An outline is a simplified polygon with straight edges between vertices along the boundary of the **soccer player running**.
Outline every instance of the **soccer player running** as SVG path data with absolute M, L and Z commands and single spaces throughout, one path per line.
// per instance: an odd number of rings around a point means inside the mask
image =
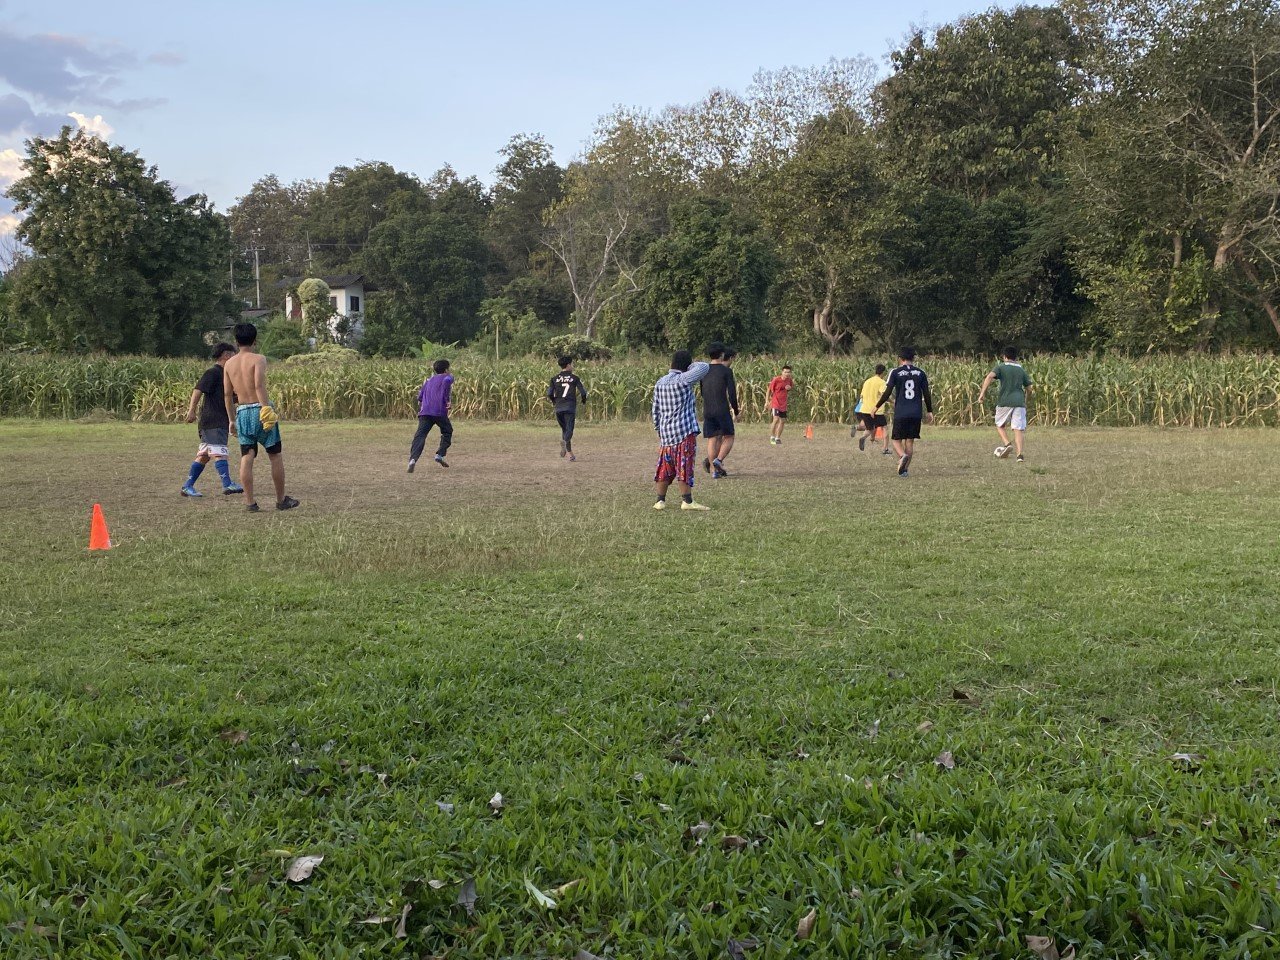
M 693 501 L 692 492 L 694 481 L 698 427 L 693 386 L 709 374 L 710 364 L 703 362 L 694 362 L 688 350 L 678 350 L 673 354 L 670 371 L 656 382 L 653 395 L 652 418 L 660 443 L 655 479 L 657 495 L 654 510 L 667 509 L 666 494 L 672 482 L 677 482 L 682 496 L 681 510 L 706 511 L 711 508 Z
M 1002 358 L 984 380 L 978 399 L 978 405 L 982 404 L 987 390 L 994 381 L 999 381 L 995 419 L 996 428 L 1002 445 L 996 449 L 995 456 L 1006 459 L 1011 449 L 1016 446 L 1017 462 L 1024 462 L 1024 437 L 1027 426 L 1027 397 L 1033 386 L 1031 379 L 1017 359 L 1018 353 L 1015 347 L 1009 346 L 1003 350 Z M 1005 426 L 1012 428 L 1014 443 L 1012 447 Z
M 735 420 L 739 413 L 739 405 L 731 363 L 737 352 L 718 343 L 714 343 L 709 347 L 710 369 L 701 384 L 703 402 L 704 434 L 707 441 L 707 454 L 703 462 L 704 469 L 716 480 L 728 475 L 723 462 L 732 450 L 735 436 Z
M 231 435 L 238 436 L 241 451 L 240 479 L 248 512 L 259 512 L 259 507 L 253 495 L 253 470 L 259 444 L 263 446 L 268 454 L 278 511 L 299 507 L 299 501 L 285 494 L 285 473 L 278 417 L 269 400 L 266 373 L 266 358 L 257 352 L 257 327 L 251 323 L 239 323 L 234 326 L 234 335 L 239 351 L 227 359 L 224 368 L 224 394 Z M 233 413 L 233 402 L 238 404 Z
M 448 372 L 450 365 L 449 360 L 439 359 L 433 363 L 433 374 L 423 384 L 419 391 L 419 424 L 412 441 L 407 471 L 412 474 L 423 452 L 427 436 L 433 427 L 439 427 L 440 439 L 434 459 L 436 463 L 445 468 L 449 466 L 444 457 L 452 442 L 453 429 L 449 416 L 451 404 L 451 389 L 455 379 Z
M 197 421 L 197 407 L 204 398 L 200 407 L 198 428 L 199 442 L 197 454 L 191 465 L 188 478 L 180 490 L 183 497 L 202 497 L 193 485 L 211 459 L 222 482 L 224 495 L 230 495 L 243 492 L 242 488 L 231 479 L 228 460 L 229 421 L 224 389 L 224 367 L 227 360 L 236 353 L 236 347 L 221 341 L 213 347 L 212 354 L 214 365 L 204 372 L 192 392 L 185 422 L 192 423 Z
M 877 403 L 887 387 L 887 381 L 883 378 L 887 370 L 883 364 L 877 364 L 873 375 L 865 380 L 861 388 L 859 405 L 860 411 L 858 415 L 864 429 L 864 435 L 858 440 L 859 451 L 865 450 L 867 438 L 875 439 L 879 434 L 884 440 L 883 455 L 890 455 L 890 443 L 887 427 L 887 417 L 883 414 L 875 412 Z
M 894 448 L 899 457 L 898 476 L 905 478 L 909 476 L 909 466 L 914 454 L 914 443 L 920 436 L 922 419 L 932 423 L 934 418 L 931 394 L 927 378 L 923 371 L 914 365 L 915 353 L 909 346 L 899 350 L 900 365 L 890 372 L 885 390 L 872 411 L 877 412 L 892 397 L 894 401 L 892 439 Z
M 560 456 L 572 462 L 577 461 L 572 449 L 572 440 L 575 427 L 577 406 L 580 395 L 582 403 L 587 402 L 587 391 L 579 378 L 574 373 L 572 356 L 564 355 L 559 358 L 560 373 L 551 379 L 546 395 L 554 404 L 555 415 L 561 429 L 562 436 Z
M 794 385 L 791 366 L 783 366 L 780 376 L 775 376 L 770 382 L 768 388 L 768 405 L 772 413 L 772 423 L 770 437 L 770 444 L 779 445 L 782 441 L 782 436 L 787 416 L 789 394 Z

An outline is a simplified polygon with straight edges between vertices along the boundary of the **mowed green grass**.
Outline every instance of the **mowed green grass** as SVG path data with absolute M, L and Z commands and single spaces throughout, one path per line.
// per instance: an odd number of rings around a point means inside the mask
M 0 422 L 0 670 L 0 955 L 7 957 L 282 957 L 616 958 L 1031 957 L 1025 937 L 1043 936 L 1080 957 L 1270 957 L 1279 954 L 1280 794 L 1277 686 L 1280 445 L 1272 431 L 1033 430 L 1026 466 L 993 459 L 994 431 L 927 431 L 909 481 L 895 478 L 890 458 L 858 452 L 844 429 L 824 426 L 810 443 L 793 423 L 783 448 L 768 447 L 763 426 L 746 428 L 724 482 L 698 484 L 710 514 L 651 511 L 652 433 L 637 425 L 580 428 L 576 465 L 559 460 L 554 426 L 459 424 L 450 468 L 403 473 L 411 423 L 284 424 L 287 465 L 301 510 L 247 515 L 235 498 L 183 501 L 176 492 L 194 448 L 193 427 Z M 117 547 L 97 556 L 85 551 L 91 503 L 102 502 Z M 306 883 L 288 883 L 284 869 L 299 854 L 326 858 Z M 797 940 L 797 923 L 814 909 L 812 936 Z M 538 905 L 525 880 L 559 903 Z

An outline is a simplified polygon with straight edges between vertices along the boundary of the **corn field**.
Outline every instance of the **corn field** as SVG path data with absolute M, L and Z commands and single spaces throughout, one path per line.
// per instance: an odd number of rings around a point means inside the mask
M 1029 412 L 1038 425 L 1157 426 L 1168 427 L 1273 426 L 1280 423 L 1280 357 L 1197 355 L 1136 358 L 1056 356 L 1032 357 L 1025 364 L 1036 385 Z M 0 416 L 74 418 L 101 411 L 141 421 L 172 422 L 183 419 L 194 383 L 207 364 L 201 361 L 130 357 L 60 357 L 0 353 Z M 416 392 L 430 365 L 415 360 L 365 360 L 341 365 L 270 365 L 269 380 L 273 402 L 285 420 L 363 417 L 408 419 L 416 414 Z M 534 358 L 495 362 L 463 352 L 453 360 L 455 417 L 496 420 L 551 419 L 551 405 L 543 398 L 554 365 Z M 577 371 L 590 393 L 590 401 L 579 411 L 580 420 L 647 420 L 653 381 L 667 370 L 663 357 L 577 364 Z M 794 360 L 795 386 L 791 399 L 792 421 L 849 423 L 860 387 L 875 361 L 856 358 Z M 931 382 L 939 423 L 955 426 L 986 422 L 975 400 L 990 363 L 969 358 L 939 357 L 920 360 Z M 770 358 L 743 358 L 734 365 L 744 421 L 766 419 L 766 384 L 782 364 Z M 994 394 L 986 402 L 988 419 Z

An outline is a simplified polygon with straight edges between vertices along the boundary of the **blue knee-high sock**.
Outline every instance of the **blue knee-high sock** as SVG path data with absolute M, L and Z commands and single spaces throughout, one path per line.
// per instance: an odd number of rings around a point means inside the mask
M 230 474 L 228 461 L 224 460 L 219 460 L 215 462 L 215 467 L 222 481 L 224 488 L 232 486 L 232 480 Z
M 198 461 L 193 461 L 190 470 L 189 476 L 187 482 L 187 486 L 193 486 L 195 482 L 204 470 L 204 464 Z

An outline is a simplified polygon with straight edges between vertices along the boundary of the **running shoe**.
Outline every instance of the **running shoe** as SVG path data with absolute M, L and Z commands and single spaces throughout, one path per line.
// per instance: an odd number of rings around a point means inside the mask
M 181 487 L 181 495 L 185 497 L 199 498 L 204 496 L 196 490 L 191 484 L 187 484 Z
M 711 508 L 699 503 L 692 501 L 682 501 L 680 509 L 683 511 L 710 511 Z
M 440 466 L 446 468 L 449 466 L 442 455 L 436 455 L 434 459 Z
M 667 504 L 664 498 L 655 502 L 653 509 L 657 511 L 662 511 L 667 509 Z
M 223 495 L 230 495 L 239 494 L 244 492 L 243 487 L 235 483 L 223 487 Z
M 414 473 L 416 465 L 416 460 L 411 459 L 408 464 L 407 472 L 411 474 Z
M 858 441 L 858 447 L 860 451 L 864 451 L 866 443 L 867 438 L 864 434 L 864 436 L 860 437 Z
M 285 496 L 281 501 L 277 502 L 276 507 L 280 511 L 292 509 L 297 507 L 301 504 L 298 500 L 290 496 Z

